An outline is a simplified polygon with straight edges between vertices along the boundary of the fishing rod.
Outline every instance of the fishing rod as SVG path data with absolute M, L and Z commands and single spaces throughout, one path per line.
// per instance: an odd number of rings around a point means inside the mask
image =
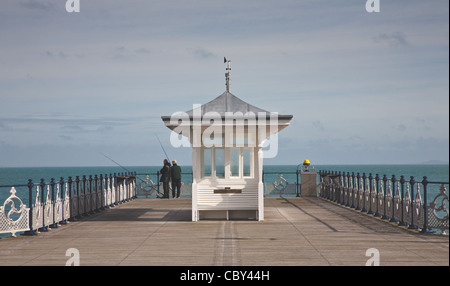
M 101 153 L 102 155 L 110 160 L 125 170 L 126 170 L 126 171 L 131 173 L 131 171 L 127 169 L 118 163 L 114 160 L 103 153 Z
M 155 134 L 156 137 L 159 142 L 162 149 L 166 157 L 169 161 L 170 162 L 169 156 L 167 154 L 158 136 Z
M 132 173 L 132 172 L 114 160 L 105 154 L 101 152 L 100 152 L 104 157 L 110 160 L 120 167 L 124 169 L 126 171 Z M 164 148 L 158 136 L 155 134 L 156 137 L 167 159 L 170 163 L 169 155 L 168 157 L 167 153 Z M 143 182 L 147 182 L 141 178 L 140 177 L 136 175 L 136 177 L 142 181 Z
M 120 167 L 124 169 L 126 171 L 130 173 L 134 173 L 123 166 L 121 165 L 117 162 L 108 156 L 101 152 L 100 152 L 103 156 L 107 158 L 116 164 Z M 147 182 L 146 181 L 142 179 L 138 176 L 137 175 L 135 176 L 143 182 Z

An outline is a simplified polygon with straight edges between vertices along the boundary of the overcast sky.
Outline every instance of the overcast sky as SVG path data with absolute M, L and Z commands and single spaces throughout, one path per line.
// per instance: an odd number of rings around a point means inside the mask
M 68 13 L 65 8 L 66 0 L 0 0 L 0 166 L 58 166 L 115 165 L 100 153 L 106 154 L 122 165 L 160 165 L 164 156 L 156 136 L 161 139 L 169 156 L 184 165 L 191 165 L 191 149 L 170 147 L 170 130 L 164 126 L 160 116 L 192 109 L 193 104 L 207 103 L 225 91 L 225 74 L 224 55 L 232 61 L 231 92 L 243 100 L 264 109 L 294 116 L 290 126 L 280 132 L 278 157 L 266 160 L 264 164 L 298 164 L 308 158 L 313 165 L 328 164 L 385 164 L 418 163 L 431 160 L 449 161 L 449 0 L 380 0 L 380 12 L 367 13 L 364 0 L 230 0 L 226 1 L 206 0 L 81 0 L 80 13 Z

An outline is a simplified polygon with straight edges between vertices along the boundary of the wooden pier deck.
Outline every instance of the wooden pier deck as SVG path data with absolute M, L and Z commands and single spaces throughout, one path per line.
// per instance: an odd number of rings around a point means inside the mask
M 367 249 L 377 249 L 379 254 L 379 265 L 384 266 L 401 266 L 420 265 L 425 266 L 449 265 L 449 236 L 433 234 L 420 234 L 394 226 L 384 221 L 332 203 L 319 198 L 265 198 L 265 220 L 261 222 L 253 221 L 191 221 L 191 198 L 162 200 L 158 199 L 138 199 L 86 217 L 35 236 L 21 236 L 0 239 L 0 265 L 55 265 L 64 266 L 70 257 L 65 254 L 70 247 L 79 250 L 80 266 L 96 265 L 221 266 L 364 266 L 371 256 L 366 256 Z

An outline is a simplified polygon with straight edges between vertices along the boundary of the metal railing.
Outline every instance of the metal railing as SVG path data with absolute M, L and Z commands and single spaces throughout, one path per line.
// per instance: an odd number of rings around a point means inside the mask
M 60 225 L 83 217 L 128 201 L 136 198 L 136 173 L 130 173 L 81 176 L 76 176 L 74 180 L 70 176 L 67 181 L 62 178 L 58 181 L 52 178 L 49 183 L 42 180 L 36 184 L 30 179 L 26 185 L 18 185 L 0 186 L 0 189 L 10 188 L 10 194 L 0 207 L 0 234 L 9 234 L 13 236 L 20 232 L 31 235 L 35 235 L 42 231 L 47 231 L 51 228 L 56 228 Z
M 152 197 L 161 198 L 163 195 L 162 188 L 162 182 L 160 181 L 161 175 L 159 171 L 151 173 L 140 173 L 136 174 L 137 181 L 136 190 L 136 195 L 139 197 L 146 197 L 144 198 Z M 182 178 L 181 187 L 181 195 L 185 197 L 192 195 L 192 172 L 181 173 Z M 169 186 L 169 194 L 172 195 L 172 184 L 170 181 Z
M 263 172 L 264 194 L 266 196 L 295 196 L 299 197 L 301 192 L 300 183 L 300 171 L 298 170 L 293 172 Z M 142 173 L 136 174 L 137 180 L 137 184 L 136 193 L 138 197 L 154 197 L 159 198 L 163 196 L 162 189 L 162 184 L 160 181 L 160 172 L 155 172 L 153 173 Z M 190 197 L 192 194 L 192 172 L 182 173 L 181 195 L 184 197 Z M 172 186 L 169 182 L 169 194 L 172 195 Z
M 447 190 L 449 182 L 432 182 L 428 181 L 426 175 L 422 181 L 416 181 L 413 176 L 408 180 L 402 175 L 399 180 L 393 175 L 390 179 L 384 174 L 381 178 L 377 173 L 376 176 L 357 173 L 346 173 L 326 171 L 320 171 L 320 196 L 327 199 L 354 209 L 359 210 L 396 224 L 412 229 L 417 229 L 424 233 L 431 232 L 438 230 L 445 234 L 449 229 L 449 202 Z
M 263 172 L 264 193 L 265 196 L 294 196 L 299 197 L 301 192 L 300 176 L 300 172 L 298 169 L 297 171 L 285 172 Z
M 0 190 L 8 188 L 9 194 L 0 207 L 0 235 L 9 234 L 14 236 L 21 232 L 32 235 L 83 217 L 128 201 L 138 197 L 161 196 L 160 173 L 137 174 L 133 172 L 127 173 L 86 176 L 57 180 L 51 179 L 49 183 L 42 180 L 36 184 L 29 180 L 28 184 L 0 186 Z M 407 181 L 403 175 L 398 179 L 393 175 L 391 179 L 386 176 L 360 174 L 325 171 L 319 171 L 320 180 L 319 187 L 319 196 L 354 209 L 370 214 L 411 229 L 420 229 L 422 233 L 438 230 L 444 233 L 449 230 L 448 182 L 429 182 L 425 176 L 422 181 L 416 181 L 413 176 Z M 299 179 L 299 170 L 295 172 L 283 172 L 283 176 L 277 172 L 264 172 L 265 195 L 301 195 L 301 185 Z M 191 196 L 191 187 L 192 173 L 184 173 L 181 194 L 185 196 Z

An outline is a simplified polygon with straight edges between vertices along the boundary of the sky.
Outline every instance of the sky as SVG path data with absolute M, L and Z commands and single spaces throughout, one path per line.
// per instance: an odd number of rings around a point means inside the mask
M 80 0 L 80 12 L 66 12 L 66 0 L 0 0 L 0 167 L 57 166 L 102 166 L 115 165 L 104 154 L 124 166 L 160 165 L 165 156 L 157 137 L 171 159 L 177 159 L 180 165 L 191 165 L 191 148 L 175 148 L 170 145 L 170 130 L 164 126 L 161 117 L 192 109 L 193 105 L 205 103 L 225 92 L 225 57 L 231 61 L 231 92 L 243 100 L 263 109 L 293 116 L 290 125 L 279 133 L 279 150 L 275 158 L 265 160 L 264 164 L 299 164 L 308 158 L 312 165 L 337 164 L 417 164 L 434 160 L 449 162 L 449 2 L 445 0 L 379 0 L 381 11 L 368 13 L 365 0 L 230 0 L 226 1 L 206 0 Z

